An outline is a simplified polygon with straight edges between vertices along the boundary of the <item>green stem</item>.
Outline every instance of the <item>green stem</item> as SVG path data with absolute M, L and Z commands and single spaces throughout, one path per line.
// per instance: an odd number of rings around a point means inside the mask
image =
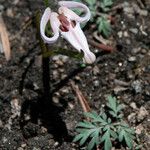
M 50 74 L 49 61 L 50 61 L 49 57 L 42 57 L 42 62 L 43 78 L 43 87 L 44 93 L 45 103 L 48 102 L 49 102 L 50 97 L 51 99 L 50 90 Z M 40 34 L 40 21 L 41 15 L 40 17 L 40 12 L 38 12 L 40 11 L 36 12 L 36 19 L 35 17 L 36 22 L 37 34 L 37 38 L 39 39 L 39 43 L 42 53 L 43 54 L 48 52 L 48 49 L 46 45 L 43 41 Z
M 45 6 L 48 7 L 49 7 L 49 0 L 44 0 Z

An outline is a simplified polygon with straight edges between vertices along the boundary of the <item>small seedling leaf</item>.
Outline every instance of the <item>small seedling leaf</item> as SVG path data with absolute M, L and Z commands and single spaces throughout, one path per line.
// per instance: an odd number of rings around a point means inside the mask
M 107 130 L 102 137 L 101 142 L 104 142 L 104 150 L 110 150 L 112 147 L 112 143 L 110 137 L 110 132 L 111 131 Z
M 96 4 L 96 0 L 84 0 L 86 1 L 88 5 L 92 6 Z
M 94 146 L 97 146 L 98 145 L 100 140 L 99 136 L 99 132 L 95 131 L 93 135 L 92 134 L 92 138 L 88 145 L 87 149 L 90 150 L 92 150 Z
M 78 134 L 78 136 L 77 134 L 73 140 L 73 142 L 76 142 L 80 140 L 83 136 L 83 134 Z
M 91 129 L 89 128 L 95 128 L 95 127 L 92 123 L 88 122 L 80 122 L 77 126 L 78 127 L 87 128 Z

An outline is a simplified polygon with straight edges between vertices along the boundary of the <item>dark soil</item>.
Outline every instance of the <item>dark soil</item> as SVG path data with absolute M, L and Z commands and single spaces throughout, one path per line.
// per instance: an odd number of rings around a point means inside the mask
M 117 50 L 110 53 L 91 47 L 97 56 L 97 60 L 93 65 L 85 67 L 81 67 L 82 62 L 74 59 L 62 56 L 55 56 L 50 59 L 49 66 L 40 67 L 39 55 L 40 51 L 36 37 L 36 29 L 34 24 L 29 25 L 24 31 L 23 28 L 24 26 L 33 15 L 37 9 L 44 10 L 44 5 L 41 0 L 34 1 L 30 0 L 18 1 L 20 0 L 0 0 L 0 11 L 8 29 L 12 53 L 11 61 L 6 62 L 3 54 L 0 54 L 0 150 L 75 150 L 80 149 L 78 144 L 71 141 L 76 134 L 75 129 L 77 122 L 81 121 L 83 117 L 83 111 L 74 92 L 71 87 L 70 82 L 72 80 L 77 84 L 89 103 L 92 110 L 99 111 L 101 106 L 105 105 L 107 96 L 111 94 L 116 97 L 119 101 L 125 105 L 125 119 L 131 126 L 135 128 L 137 135 L 137 141 L 143 145 L 143 150 L 148 150 L 150 145 L 150 120 L 149 116 L 150 110 L 150 26 L 150 1 L 143 0 L 143 7 L 139 4 L 138 0 L 121 0 L 116 1 L 113 7 L 123 5 L 122 9 L 119 8 L 112 11 L 115 18 L 115 23 L 112 27 L 112 36 L 108 39 L 117 45 Z M 86 34 L 88 39 L 92 37 L 92 28 Z M 137 12 L 134 8 L 134 4 L 139 5 L 141 12 Z M 60 38 L 58 45 L 65 46 L 64 41 Z M 85 27 L 86 32 L 88 27 Z

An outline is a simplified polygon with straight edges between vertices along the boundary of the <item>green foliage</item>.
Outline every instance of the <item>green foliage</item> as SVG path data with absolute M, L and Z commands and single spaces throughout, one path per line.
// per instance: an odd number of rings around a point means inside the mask
M 91 23 L 95 23 L 97 25 L 96 28 L 100 34 L 101 32 L 103 36 L 107 38 L 108 38 L 111 33 L 111 26 L 107 18 L 104 16 L 108 15 L 106 14 L 110 9 L 113 4 L 113 1 L 111 0 L 75 0 L 73 1 L 81 2 L 85 2 L 89 8 L 91 12 L 91 20 L 90 18 Z M 81 11 L 80 11 L 76 9 L 75 8 L 75 13 L 76 11 L 78 15 L 81 15 Z
M 107 19 L 107 18 L 103 16 L 104 17 L 99 17 L 96 23 L 97 23 L 98 29 L 98 31 L 104 35 L 106 37 L 108 37 L 109 36 L 111 32 L 111 28 L 110 24 Z
M 127 124 L 123 123 L 119 126 L 118 125 L 118 130 L 117 130 L 119 137 L 118 137 L 120 142 L 123 142 L 124 139 L 127 145 L 131 150 L 132 146 L 133 148 L 132 141 L 134 138 L 134 131 L 131 127 L 130 129 L 129 126 Z
M 111 116 L 117 119 L 121 119 L 123 116 L 122 112 L 123 106 L 123 105 L 118 103 L 115 97 L 109 96 L 108 97 L 108 101 L 107 106 L 110 110 L 109 111 L 110 115 L 113 115 Z
M 113 3 L 112 0 L 101 0 L 100 2 L 100 6 L 103 11 L 105 12 L 111 9 L 109 8 L 111 7 Z
M 102 148 L 105 150 L 111 150 L 114 141 L 116 142 L 120 142 L 120 144 L 124 142 L 129 149 L 132 149 L 133 147 L 134 134 L 135 134 L 133 129 L 128 126 L 123 120 L 122 109 L 123 109 L 123 105 L 118 103 L 115 97 L 110 96 L 108 97 L 107 108 L 108 110 L 105 109 L 102 113 L 101 111 L 99 115 L 95 112 L 89 112 L 84 114 L 86 118 L 88 118 L 89 121 L 84 121 L 77 124 L 77 126 L 76 130 L 78 133 L 75 137 L 73 141 L 75 142 L 79 141 L 79 143 L 81 146 L 85 144 L 87 144 L 87 148 L 88 150 L 92 150 L 100 145 L 104 147 Z

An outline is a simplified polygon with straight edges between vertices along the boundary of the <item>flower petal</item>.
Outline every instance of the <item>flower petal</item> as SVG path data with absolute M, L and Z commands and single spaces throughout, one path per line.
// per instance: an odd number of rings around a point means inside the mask
M 85 62 L 90 64 L 94 62 L 96 58 L 94 54 L 89 50 L 89 46 L 88 45 L 87 40 L 83 32 L 80 27 L 80 25 L 78 22 L 74 28 L 72 27 L 71 26 L 68 32 L 63 32 L 61 31 L 62 36 L 76 49 L 80 52 L 81 52 L 81 49 L 84 53 L 84 60 Z
M 80 17 L 74 12 L 68 8 L 64 6 L 60 7 L 58 10 L 59 14 L 64 14 L 67 18 L 69 20 L 74 20 L 77 21 L 75 20 L 80 20 Z
M 95 54 L 90 51 L 89 51 L 85 53 L 84 52 L 84 56 L 83 61 L 88 64 L 91 64 L 95 62 L 96 58 L 96 56 L 94 55 Z
M 49 43 L 49 44 L 53 43 L 58 39 L 59 35 L 59 29 L 60 23 L 57 17 L 58 17 L 58 14 L 54 12 L 51 12 L 50 8 L 46 8 L 43 15 L 41 19 L 40 26 L 40 30 L 41 36 L 45 43 Z M 51 27 L 53 31 L 54 35 L 53 37 L 49 37 L 45 35 L 46 26 L 49 21 L 50 21 Z
M 72 19 L 82 23 L 83 22 L 84 23 L 88 21 L 89 21 L 89 20 L 91 16 L 91 14 L 89 8 L 85 5 L 81 3 L 77 2 L 69 1 L 59 1 L 58 4 L 63 8 L 67 7 L 68 8 L 79 8 L 84 10 L 85 12 L 85 16 L 81 17 L 80 17 L 72 11 L 72 13 L 70 9 L 70 11 L 66 9 L 63 9 L 63 13 L 66 15 L 69 15 L 71 18 L 70 19 L 74 18 Z

